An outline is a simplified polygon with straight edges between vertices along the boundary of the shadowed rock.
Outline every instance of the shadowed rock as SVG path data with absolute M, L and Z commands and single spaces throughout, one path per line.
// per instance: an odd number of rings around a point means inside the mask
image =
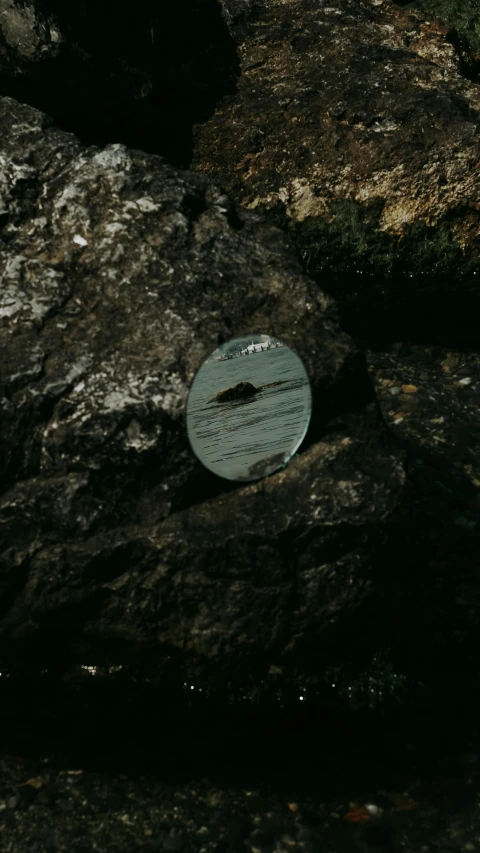
M 361 635 L 367 643 L 374 596 L 388 596 L 389 577 L 403 556 L 395 534 L 408 495 L 401 455 L 389 442 L 362 356 L 340 328 L 334 303 L 302 273 L 288 237 L 256 213 L 239 209 L 207 175 L 176 171 L 161 158 L 117 144 L 101 149 L 81 145 L 73 135 L 57 130 L 48 117 L 9 98 L 0 98 L 0 151 L 2 167 L 0 237 L 0 390 L 1 469 L 0 645 L 2 664 L 15 660 L 60 668 L 73 662 L 154 664 L 158 680 L 173 670 L 219 681 L 252 669 L 258 679 L 276 659 L 285 661 L 285 679 L 342 653 L 342 641 L 350 645 L 354 625 L 364 625 Z M 314 412 L 301 454 L 270 480 L 233 488 L 207 471 L 190 451 L 183 413 L 189 386 L 204 359 L 231 336 L 231 330 L 264 329 L 290 346 L 303 361 L 311 382 Z M 402 576 L 413 559 L 402 562 Z
M 174 164 L 187 166 L 191 159 L 192 123 L 204 120 L 211 114 L 218 99 L 234 89 L 239 70 L 234 40 L 229 33 L 217 0 L 202 0 L 201 4 L 187 0 L 180 0 L 160 10 L 156 0 L 137 0 L 134 11 L 127 3 L 100 3 L 95 0 L 22 0 L 21 4 L 12 0 L 1 0 L 0 9 L 0 92 L 36 107 L 51 115 L 59 126 L 78 135 L 86 144 L 121 143 L 165 156 Z

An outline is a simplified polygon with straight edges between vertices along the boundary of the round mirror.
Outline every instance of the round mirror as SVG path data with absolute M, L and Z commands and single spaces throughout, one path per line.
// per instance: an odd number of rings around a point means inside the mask
M 301 360 L 289 347 L 277 338 L 264 334 L 256 334 L 251 336 L 235 338 L 221 345 L 202 363 L 193 380 L 186 403 L 186 423 L 189 440 L 193 451 L 204 466 L 219 476 L 236 481 L 253 481 L 269 475 L 285 466 L 298 449 L 306 434 L 311 416 L 312 398 L 308 376 Z

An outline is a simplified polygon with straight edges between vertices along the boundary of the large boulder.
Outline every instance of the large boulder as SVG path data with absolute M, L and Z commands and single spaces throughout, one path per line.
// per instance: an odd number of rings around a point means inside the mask
M 455 29 L 449 24 L 382 0 L 333 0 L 327 4 L 309 0 L 267 0 L 263 3 L 244 4 L 242 15 L 233 16 L 234 4 L 224 0 L 225 17 L 237 43 L 241 64 L 237 92 L 224 97 L 209 120 L 195 127 L 193 168 L 216 177 L 234 199 L 252 210 L 262 210 L 291 234 L 307 273 L 339 301 L 346 328 L 360 337 L 444 339 L 477 339 L 480 311 L 479 198 L 480 186 L 478 119 L 480 112 L 480 91 Z
M 254 211 L 239 209 L 208 176 L 178 171 L 158 157 L 119 144 L 87 148 L 34 108 L 0 98 L 1 224 L 0 264 L 1 434 L 0 654 L 3 665 L 22 660 L 47 665 L 153 661 L 159 678 L 172 667 L 222 678 L 252 666 L 262 673 L 272 664 L 289 661 L 288 677 L 317 660 L 342 655 L 342 644 L 361 646 L 381 622 L 397 570 L 405 573 L 398 523 L 409 495 L 400 452 L 390 443 L 362 356 L 340 327 L 334 302 L 302 273 L 288 237 Z M 189 449 L 183 413 L 189 386 L 201 361 L 221 343 L 259 328 L 293 346 L 309 373 L 314 408 L 310 428 L 300 452 L 283 472 L 245 487 L 223 481 L 204 468 Z

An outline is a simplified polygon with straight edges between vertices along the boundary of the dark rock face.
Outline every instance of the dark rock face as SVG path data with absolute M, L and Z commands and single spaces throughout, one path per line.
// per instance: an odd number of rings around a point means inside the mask
M 238 383 L 235 385 L 218 393 L 216 396 L 217 402 L 224 402 L 253 396 L 262 389 L 255 388 L 250 382 L 243 381 Z
M 459 706 L 459 692 L 472 697 L 460 703 L 474 708 L 479 691 L 475 682 L 477 670 L 477 651 L 480 641 L 480 394 L 480 356 L 479 352 L 451 351 L 445 348 L 398 343 L 391 347 L 367 352 L 367 359 L 381 408 L 398 442 L 408 452 L 407 475 L 414 485 L 418 501 L 418 514 L 423 517 L 426 531 L 431 544 L 425 562 L 424 586 L 418 594 L 412 621 L 418 627 L 413 631 L 404 625 L 400 645 L 404 668 L 428 683 L 432 694 L 436 691 L 447 709 L 450 701 Z
M 290 241 L 257 213 L 242 210 L 203 174 L 179 173 L 159 158 L 117 145 L 91 149 L 59 130 L 60 112 L 70 110 L 64 129 L 76 120 L 86 143 L 122 142 L 189 161 L 189 124 L 214 94 L 204 78 L 212 4 L 197 0 L 165 9 L 153 41 L 161 46 L 159 76 L 152 75 L 141 1 L 126 14 L 110 0 L 0 0 L 1 91 L 41 106 L 48 97 L 54 114 L 59 79 L 68 84 L 57 122 L 9 99 L 0 98 L 0 813 L 1 852 L 474 849 L 478 837 L 480 363 L 479 354 L 400 344 L 369 349 L 364 358 L 340 330 L 334 303 L 302 275 Z M 311 375 L 314 407 L 311 428 L 296 459 L 276 476 L 244 488 L 218 481 L 190 455 L 182 414 L 187 387 L 204 355 L 231 336 L 265 328 L 292 342 Z M 289 221 L 305 264 L 326 269 L 327 257 L 345 317 L 352 270 L 383 270 L 377 232 L 360 206 L 337 208 L 307 252 Z M 424 228 L 399 237 L 399 258 L 411 271 L 428 252 L 435 299 L 441 290 L 441 261 L 449 270 L 463 251 Z M 353 16 L 359 46 L 376 38 L 381 69 L 387 35 L 377 27 L 382 0 L 350 4 L 343 31 L 326 25 L 341 52 Z M 451 76 L 420 56 L 439 41 L 434 26 L 415 33 L 420 102 L 432 80 L 451 94 Z M 253 0 L 219 0 L 229 32 L 240 43 L 255 20 L 271 26 Z M 453 122 L 453 162 L 446 146 L 447 189 L 461 170 L 458 124 Z M 145 110 L 151 81 L 165 109 L 164 134 Z M 371 297 L 386 289 L 390 301 L 401 280 L 370 273 Z M 295 51 L 308 50 L 314 28 L 307 14 L 295 34 Z M 295 17 L 284 1 L 274 8 L 282 33 Z M 179 80 L 180 110 L 159 83 Z M 396 42 L 386 65 L 396 67 L 410 45 Z M 455 226 L 475 215 L 469 203 L 449 215 Z M 438 8 L 472 9 L 474 0 L 439 0 Z M 345 4 L 308 4 L 335 19 Z M 189 20 L 196 34 L 186 52 L 179 43 Z M 196 75 L 206 101 L 185 96 Z M 361 331 L 376 317 L 364 302 Z M 272 458 L 252 466 L 251 474 L 282 460 Z M 422 134 L 435 133 L 423 112 Z M 414 532 L 424 525 L 422 554 Z M 116 92 L 114 113 L 101 115 Z M 387 263 L 393 240 L 380 245 Z M 346 151 L 343 179 L 355 146 Z M 419 162 L 418 188 L 427 180 Z
M 0 7 L 0 92 L 49 113 L 61 129 L 73 132 L 87 144 L 121 143 L 165 156 L 174 164 L 187 166 L 191 158 L 191 128 L 194 121 L 202 121 L 211 114 L 219 97 L 234 90 L 238 72 L 236 49 L 216 0 L 183 0 L 161 7 L 153 0 L 137 0 L 134 10 L 128 3 L 91 0 L 27 0 L 21 4 L 13 0 L 2 0 Z
M 477 340 L 477 319 L 480 314 L 480 257 L 478 249 L 479 138 L 480 90 L 464 73 L 464 62 L 451 26 L 388 3 L 341 0 L 326 4 L 305 0 L 269 1 L 254 5 L 232 29 L 242 63 L 237 93 L 225 98 L 208 121 L 195 127 L 193 168 L 213 174 L 233 197 L 248 208 L 262 210 L 291 234 L 307 273 L 339 301 L 347 330 L 382 339 L 404 340 L 409 336 Z
M 366 637 L 375 595 L 384 594 L 401 553 L 390 542 L 408 493 L 400 454 L 390 445 L 362 356 L 340 329 L 334 303 L 302 274 L 288 238 L 257 213 L 239 210 L 206 175 L 178 172 L 160 158 L 119 145 L 88 149 L 33 108 L 3 97 L 0 101 L 0 131 L 2 167 L 1 319 L 2 545 L 0 561 L 0 643 L 2 662 L 25 660 L 61 665 L 87 658 L 96 662 L 154 662 L 158 679 L 180 666 L 192 676 L 222 679 L 253 666 L 261 674 L 274 660 L 288 662 L 286 677 L 341 652 L 341 644 L 358 623 Z M 309 373 L 315 412 L 302 451 L 287 468 L 266 481 L 230 489 L 202 467 L 189 450 L 183 414 L 188 387 L 201 361 L 222 341 L 263 328 L 295 349 Z M 387 580 L 383 561 L 392 549 Z

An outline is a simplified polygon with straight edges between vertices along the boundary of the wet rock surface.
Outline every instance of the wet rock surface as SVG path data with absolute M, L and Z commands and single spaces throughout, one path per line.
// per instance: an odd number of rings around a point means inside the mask
M 478 204 L 479 144 L 477 132 L 480 97 L 479 86 L 465 75 L 464 60 L 453 25 L 388 2 L 337 0 L 332 4 L 294 0 L 253 4 L 246 21 L 235 31 L 241 63 L 237 91 L 222 100 L 209 120 L 195 127 L 193 168 L 214 175 L 234 198 L 250 209 L 261 209 L 291 234 L 307 273 L 339 301 L 345 325 L 352 332 L 379 338 L 436 340 L 476 339 L 479 308 Z
M 253 396 L 261 390 L 260 388 L 256 388 L 249 382 L 244 382 L 236 383 L 236 385 L 222 391 L 218 392 L 215 399 L 219 402 L 226 402 L 233 400 L 240 399 Z
M 218 402 L 224 402 L 251 397 L 260 392 L 266 388 L 275 387 L 287 381 L 288 380 L 281 380 L 274 382 L 262 385 L 257 388 L 247 381 L 240 382 L 233 386 L 220 392 L 208 402 L 212 402 L 216 400 Z

